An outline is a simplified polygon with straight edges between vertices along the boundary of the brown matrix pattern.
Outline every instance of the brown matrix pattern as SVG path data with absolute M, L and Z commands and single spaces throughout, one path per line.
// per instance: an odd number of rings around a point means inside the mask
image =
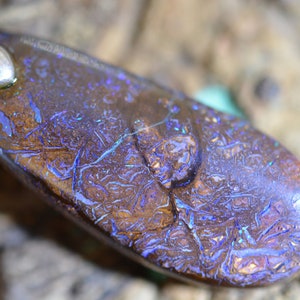
M 111 242 L 116 247 L 138 260 L 186 278 L 233 286 L 248 286 L 265 285 L 296 275 L 300 267 L 300 162 L 277 142 L 257 131 L 246 121 L 214 111 L 176 92 L 171 91 L 69 49 L 51 43 L 28 37 L 9 35 L 2 33 L 0 37 L 0 45 L 8 51 L 15 65 L 17 81 L 13 86 L 0 90 L 0 133 L 1 161 L 24 181 L 40 191 L 48 200 L 67 214 L 85 224 L 92 233 Z

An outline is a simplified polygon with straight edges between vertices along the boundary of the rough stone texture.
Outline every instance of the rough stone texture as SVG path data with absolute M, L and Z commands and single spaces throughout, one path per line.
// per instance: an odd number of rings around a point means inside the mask
M 99 232 L 117 242 L 116 247 L 128 249 L 155 265 L 178 274 L 199 281 L 209 281 L 218 285 L 243 286 L 263 286 L 294 276 L 300 270 L 299 217 L 300 187 L 300 162 L 276 141 L 257 131 L 247 121 L 215 111 L 188 98 L 178 92 L 166 90 L 146 80 L 132 76 L 121 69 L 111 67 L 70 49 L 45 41 L 22 35 L 9 35 L 0 32 L 0 44 L 9 50 L 17 70 L 17 80 L 14 85 L 0 91 L 1 162 L 13 171 L 24 182 L 46 196 L 49 202 L 75 217 L 84 220 Z
M 258 1 L 222 1 L 222 5 L 217 1 L 190 1 L 189 6 L 183 1 L 173 1 L 171 10 L 168 1 L 104 1 L 52 1 L 0 1 L 0 20 L 1 28 L 30 33 L 79 48 L 96 56 L 140 74 L 152 77 L 159 81 L 192 94 L 203 85 L 212 82 L 226 83 L 238 95 L 237 99 L 257 126 L 280 139 L 299 156 L 299 118 L 298 83 L 299 73 L 297 48 L 299 23 L 299 7 L 297 1 Z M 41 240 L 49 238 L 64 248 L 69 247 L 74 251 L 84 252 L 80 246 L 82 239 L 89 239 L 83 234 L 69 234 L 76 231 L 73 224 L 65 225 L 67 221 L 59 216 L 53 219 L 53 212 L 3 173 L 1 177 L 1 210 L 3 214 L 1 228 L 7 228 L 5 235 L 1 235 L 1 254 L 12 251 L 12 244 L 20 244 L 19 239 L 29 243 L 32 238 Z M 269 299 L 271 294 L 273 299 L 299 299 L 299 285 L 297 280 L 290 284 L 259 290 L 216 292 L 206 289 L 207 295 L 216 299 L 222 295 L 228 299 Z M 156 285 L 162 292 L 158 298 L 176 299 L 178 293 L 171 290 L 178 289 L 186 291 L 187 299 L 195 299 L 199 293 L 198 289 L 169 281 Z M 124 277 L 128 276 L 131 262 L 107 249 L 103 255 L 104 259 L 96 264 L 97 268 L 103 268 L 110 257 L 117 258 L 108 267 L 119 272 L 122 262 L 128 265 Z M 2 267 L 0 276 L 4 279 L 0 284 L 7 291 L 16 288 L 16 277 L 8 277 L 9 272 Z M 257 89 L 264 78 L 274 83 L 278 88 Z M 28 293 L 28 298 L 33 299 L 33 292 L 25 281 L 18 281 Z M 50 283 L 46 288 L 49 296 L 55 292 Z M 145 270 L 137 270 L 132 277 L 143 276 Z M 17 266 L 17 262 L 11 260 L 8 268 L 13 269 Z M 93 253 L 92 257 L 99 256 L 100 246 Z M 103 277 L 94 283 L 94 288 L 101 283 Z M 110 295 L 106 298 L 117 299 L 117 295 Z M 144 275 L 144 280 L 149 281 L 150 275 Z M 96 293 L 89 299 L 99 299 Z M 54 260 L 58 267 L 63 262 Z M 27 263 L 34 263 L 32 256 Z M 10 224 L 19 224 L 11 226 L 16 230 L 10 230 Z M 65 228 L 64 235 L 60 232 L 61 228 Z M 35 248 L 37 244 L 31 243 L 30 247 Z M 116 289 L 121 295 L 123 288 Z M 25 234 L 21 233 L 25 227 Z M 68 237 L 71 241 L 64 241 Z

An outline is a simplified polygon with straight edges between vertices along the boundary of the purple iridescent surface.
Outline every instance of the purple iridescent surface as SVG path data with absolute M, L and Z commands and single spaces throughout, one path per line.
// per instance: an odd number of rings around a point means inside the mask
M 8 167 L 25 182 L 30 183 L 44 195 L 48 201 L 87 226 L 95 235 L 110 241 L 113 245 L 136 259 L 188 279 L 232 286 L 254 286 L 265 285 L 295 276 L 300 271 L 300 163 L 293 155 L 277 142 L 254 129 L 247 121 L 223 114 L 191 100 L 179 93 L 162 88 L 149 81 L 133 76 L 120 69 L 109 66 L 73 50 L 48 42 L 25 36 L 0 34 L 0 43 L 11 55 L 16 66 L 17 81 L 12 87 L 0 90 L 0 132 L 1 162 Z

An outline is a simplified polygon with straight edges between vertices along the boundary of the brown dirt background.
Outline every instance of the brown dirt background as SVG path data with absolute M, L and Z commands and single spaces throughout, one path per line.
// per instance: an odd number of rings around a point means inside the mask
M 180 89 L 191 96 L 202 87 L 212 84 L 223 84 L 231 90 L 238 104 L 257 128 L 277 138 L 300 158 L 300 60 L 300 4 L 298 0 L 188 0 L 58 0 L 0 0 L 0 29 L 13 32 L 28 33 L 79 49 L 103 60 L 176 89 Z M 37 299 L 53 300 L 66 299 L 104 299 L 183 300 L 252 299 L 300 299 L 300 281 L 296 280 L 269 288 L 240 290 L 190 286 L 158 275 L 134 263 L 92 238 L 44 204 L 41 200 L 17 182 L 9 174 L 0 170 L 0 299 L 16 300 Z

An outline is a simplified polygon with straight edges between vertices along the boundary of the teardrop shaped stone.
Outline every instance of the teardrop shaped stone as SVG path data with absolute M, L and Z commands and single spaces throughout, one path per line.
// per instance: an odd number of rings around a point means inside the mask
M 300 272 L 300 161 L 276 141 L 253 128 L 247 121 L 218 112 L 186 97 L 180 93 L 163 88 L 147 80 L 137 77 L 70 49 L 45 41 L 26 36 L 0 34 L 0 44 L 7 49 L 11 49 L 18 72 L 18 82 L 9 88 L 0 90 L 0 161 L 25 183 L 41 193 L 47 201 L 72 218 L 80 221 L 90 232 L 136 260 L 182 279 L 232 286 L 263 286 L 297 276 Z

